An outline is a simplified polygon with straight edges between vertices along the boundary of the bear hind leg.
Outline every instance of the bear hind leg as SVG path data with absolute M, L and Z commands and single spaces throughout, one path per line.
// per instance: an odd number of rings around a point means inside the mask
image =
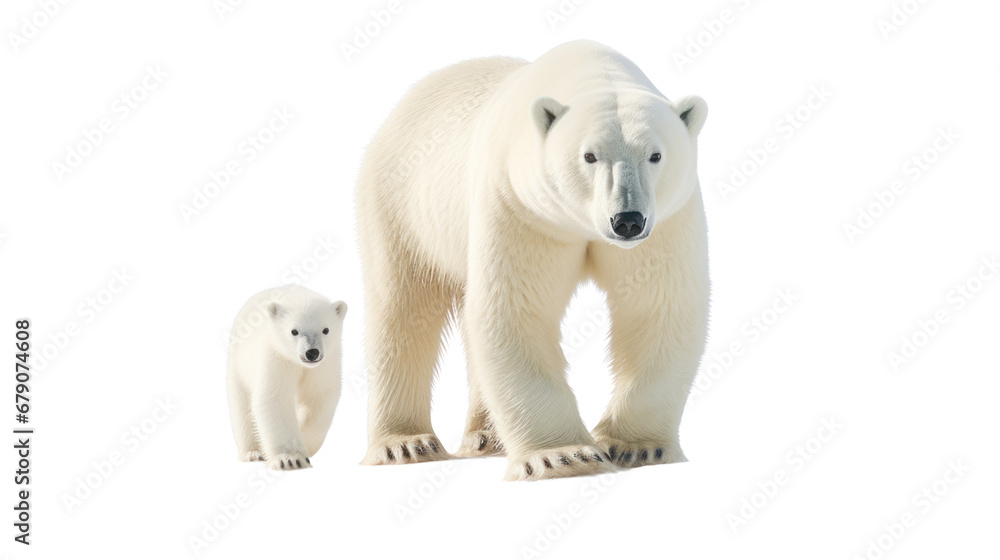
M 469 339 L 469 333 L 463 318 L 464 312 L 461 304 L 456 312 L 466 346 L 468 378 L 469 386 L 469 408 L 461 446 L 456 455 L 462 457 L 501 456 L 505 454 L 505 450 L 491 419 L 487 408 L 479 381 L 473 370 L 474 365 L 468 343 Z
M 369 448 L 361 464 L 372 465 L 424 462 L 451 458 L 434 432 L 431 423 L 431 387 L 448 314 L 454 302 L 454 293 L 447 284 L 428 271 L 403 266 L 400 270 L 382 266 L 377 281 L 370 282 L 366 295 L 366 340 L 369 393 Z
M 251 411 L 249 395 L 231 372 L 228 379 L 228 393 L 232 427 L 237 446 L 237 458 L 241 461 L 249 462 L 265 460 L 255 428 Z
M 457 455 L 463 457 L 494 456 L 503 456 L 505 452 L 503 445 L 492 423 L 481 392 L 475 384 L 470 375 L 470 404 L 462 443 Z

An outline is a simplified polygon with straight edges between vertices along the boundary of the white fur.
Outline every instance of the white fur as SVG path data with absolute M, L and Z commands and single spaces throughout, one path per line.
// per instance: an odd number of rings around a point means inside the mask
M 332 420 L 341 390 L 341 333 L 347 305 L 340 301 L 332 303 L 322 296 L 303 287 L 290 285 L 264 291 L 253 296 L 244 306 L 236 317 L 230 339 L 227 377 L 230 411 L 239 459 L 245 461 L 265 460 L 271 469 L 294 469 L 311 467 L 310 459 L 323 443 Z M 307 361 L 309 349 L 320 350 L 319 358 L 312 362 Z
M 696 139 L 708 110 L 698 96 L 670 103 L 629 59 L 600 44 L 580 41 L 560 45 L 532 63 L 506 57 L 466 61 L 434 73 L 417 84 L 390 114 L 366 153 L 357 191 L 359 233 L 366 288 L 366 344 L 370 393 L 368 465 L 449 458 L 435 437 L 430 420 L 431 383 L 448 317 L 458 321 L 467 347 L 471 403 L 461 455 L 508 453 L 507 479 L 544 478 L 601 472 L 627 466 L 685 460 L 677 438 L 681 414 L 704 347 L 709 295 L 706 225 L 696 171 Z M 591 278 L 606 291 L 612 323 L 610 349 L 615 391 L 605 415 L 591 433 L 585 429 L 565 377 L 566 362 L 559 345 L 560 320 L 577 285 Z M 626 240 L 612 231 L 611 217 L 620 212 L 641 212 L 648 219 L 640 236 Z M 597 162 L 586 163 L 584 154 L 593 152 Z M 650 162 L 651 153 L 662 153 L 659 163 Z

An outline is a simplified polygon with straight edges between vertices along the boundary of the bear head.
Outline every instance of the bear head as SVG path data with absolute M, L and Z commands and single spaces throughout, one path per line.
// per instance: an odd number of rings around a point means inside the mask
M 649 91 L 608 88 L 576 95 L 561 102 L 547 96 L 535 97 L 530 106 L 530 116 L 538 135 L 536 164 L 543 179 L 540 194 L 524 203 L 536 213 L 551 216 L 556 224 L 571 228 L 587 239 L 604 240 L 623 248 L 633 247 L 648 237 L 656 222 L 667 218 L 682 208 L 698 186 L 696 167 L 696 149 L 697 137 L 707 117 L 707 105 L 701 97 L 689 96 L 674 102 Z
M 328 350 L 336 348 L 340 344 L 343 321 L 347 311 L 347 306 L 342 300 L 332 303 L 322 300 L 315 300 L 303 305 L 289 305 L 284 303 L 272 302 L 268 304 L 267 308 L 275 351 L 284 358 L 294 363 L 300 363 L 308 368 L 316 367 L 322 362 Z

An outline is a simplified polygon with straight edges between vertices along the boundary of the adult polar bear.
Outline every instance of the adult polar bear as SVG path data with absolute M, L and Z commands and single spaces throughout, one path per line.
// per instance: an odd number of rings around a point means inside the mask
M 391 113 L 366 152 L 357 192 L 359 234 L 366 291 L 366 345 L 369 386 L 369 448 L 364 464 L 406 463 L 450 458 L 431 427 L 431 386 L 443 332 L 450 318 L 459 319 L 469 360 L 470 407 L 460 456 L 508 453 L 507 480 L 548 478 L 598 473 L 626 467 L 685 460 L 677 437 L 681 414 L 704 348 L 709 300 L 706 223 L 696 171 L 696 140 L 708 110 L 699 96 L 669 102 L 632 62 L 610 48 L 585 40 L 560 45 L 533 62 L 501 57 L 467 61 L 435 72 L 417 84 Z M 560 349 L 560 320 L 577 285 L 590 277 L 606 292 L 611 320 L 610 349 L 615 388 L 610 406 L 591 434 L 586 430 L 565 377 L 566 361 Z

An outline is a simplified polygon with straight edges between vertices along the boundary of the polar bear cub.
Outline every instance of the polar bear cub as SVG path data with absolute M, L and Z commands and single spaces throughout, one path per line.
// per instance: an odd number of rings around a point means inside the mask
M 230 339 L 227 369 L 229 403 L 233 430 L 240 461 L 267 461 L 268 468 L 281 470 L 311 467 L 310 459 L 320 448 L 330 427 L 341 389 L 341 333 L 348 306 L 343 301 L 331 302 L 320 294 L 299 286 L 290 285 L 259 292 L 247 302 L 236 317 Z

